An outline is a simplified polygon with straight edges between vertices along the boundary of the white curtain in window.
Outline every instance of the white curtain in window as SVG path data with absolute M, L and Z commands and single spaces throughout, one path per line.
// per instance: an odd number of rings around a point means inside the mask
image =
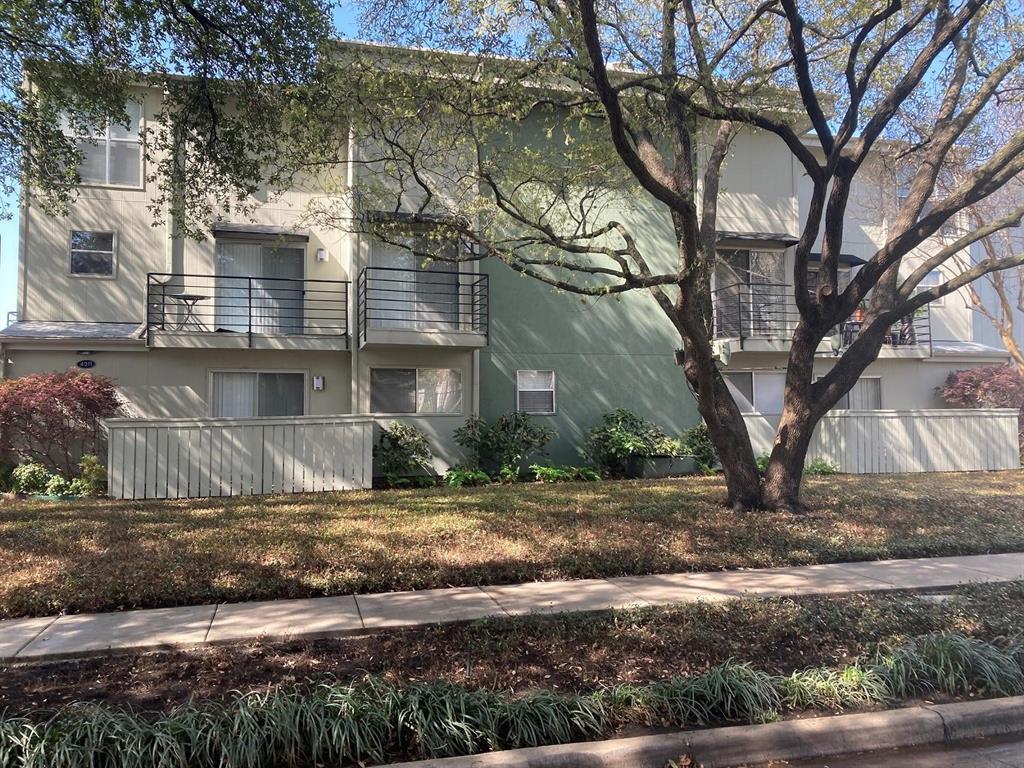
M 371 266 L 382 268 L 371 273 L 367 287 L 370 303 L 368 321 L 369 327 L 397 329 L 415 327 L 416 273 L 415 257 L 409 249 L 377 240 L 372 245 Z
M 439 329 L 458 329 L 460 309 L 458 264 L 447 261 L 431 261 L 424 266 L 418 253 L 438 253 L 439 247 L 448 258 L 454 254 L 455 244 L 439 243 L 428 235 L 414 235 L 404 239 L 404 246 L 378 240 L 374 242 L 371 257 L 371 266 L 382 268 L 371 276 L 368 285 L 371 301 L 369 325 L 376 328 Z
M 238 332 L 252 332 L 273 334 L 301 333 L 304 327 L 304 312 L 302 290 L 304 248 L 294 246 L 276 246 L 253 242 L 238 242 L 222 241 L 217 243 L 216 316 L 216 329 Z
M 460 413 L 462 409 L 462 380 L 461 371 L 452 369 L 417 369 L 417 376 L 416 409 L 418 413 L 428 413 L 447 414 Z
M 880 378 L 865 378 L 859 380 L 850 391 L 848 396 L 849 408 L 853 410 L 879 410 L 881 406 L 881 389 Z
M 212 415 L 216 417 L 254 417 L 258 415 L 258 374 L 254 372 L 215 372 L 213 376 Z

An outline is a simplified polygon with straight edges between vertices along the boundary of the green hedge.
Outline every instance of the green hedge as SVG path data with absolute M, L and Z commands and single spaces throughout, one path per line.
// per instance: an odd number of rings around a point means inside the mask
M 470 690 L 448 683 L 397 685 L 371 678 L 355 683 L 282 688 L 270 692 L 239 694 L 225 703 L 182 706 L 166 714 L 147 715 L 100 705 L 81 705 L 64 708 L 47 719 L 0 717 L 0 765 L 7 767 L 209 768 L 371 764 L 404 757 L 440 757 L 592 739 L 608 735 L 627 723 L 690 726 L 724 722 L 765 722 L 789 712 L 814 709 L 830 711 L 876 703 L 888 703 L 927 693 L 1002 695 L 1024 694 L 1024 647 L 1014 642 L 993 644 L 956 634 L 938 633 L 917 638 L 842 669 L 814 668 L 787 675 L 772 675 L 732 660 L 698 676 L 639 686 L 609 686 L 581 696 L 544 691 L 516 697 L 489 690 Z

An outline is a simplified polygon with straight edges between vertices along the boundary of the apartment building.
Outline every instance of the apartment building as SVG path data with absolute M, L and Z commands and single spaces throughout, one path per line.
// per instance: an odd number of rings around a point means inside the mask
M 254 213 L 214 224 L 203 241 L 175 237 L 173 220 L 154 227 L 138 136 L 157 115 L 160 93 L 140 90 L 130 129 L 108 128 L 85 151 L 80 194 L 67 217 L 52 217 L 28 203 L 21 206 L 18 316 L 0 335 L 4 377 L 79 367 L 115 379 L 133 415 L 145 419 L 283 417 L 370 413 L 380 422 L 397 418 L 424 428 L 436 448 L 439 470 L 460 458 L 450 434 L 471 413 L 491 418 L 517 408 L 551 424 L 559 433 L 550 450 L 555 461 L 577 462 L 584 435 L 608 409 L 627 407 L 676 432 L 699 421 L 695 406 L 673 355 L 679 339 L 648 294 L 585 301 L 514 273 L 500 262 L 419 265 L 407 250 L 385 244 L 340 223 L 328 228 L 304 224 L 307 206 L 329 195 L 354 200 L 366 168 L 349 165 L 344 180 L 309 181 L 279 196 L 252 200 Z M 808 186 L 787 150 L 768 135 L 749 133 L 736 138 L 725 170 L 720 211 L 721 262 L 714 280 L 715 332 L 730 382 L 752 416 L 769 426 L 781 407 L 783 373 L 790 334 L 797 318 L 791 297 L 792 250 L 807 205 Z M 953 369 L 1005 360 L 1003 351 L 976 340 L 973 319 L 964 302 L 952 296 L 894 327 L 881 354 L 843 405 L 854 410 L 939 408 L 935 389 Z M 848 222 L 844 271 L 851 275 L 885 239 L 888 214 L 883 185 L 862 190 Z M 636 198 L 614 213 L 639 233 L 641 247 L 650 253 L 673 253 L 675 246 L 667 214 L 653 200 Z M 823 373 L 858 330 L 855 317 L 820 349 L 818 365 Z M 423 236 L 422 222 L 409 226 L 409 237 Z

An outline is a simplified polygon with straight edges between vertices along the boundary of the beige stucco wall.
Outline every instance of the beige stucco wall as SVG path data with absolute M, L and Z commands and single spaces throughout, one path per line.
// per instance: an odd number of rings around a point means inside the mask
M 21 206 L 19 306 L 20 319 L 55 321 L 143 321 L 147 274 L 169 272 L 209 275 L 215 274 L 215 242 L 211 236 L 203 240 L 173 238 L 170 218 L 148 207 L 158 192 L 154 185 L 143 182 L 137 189 L 82 184 L 67 216 L 52 217 L 34 205 Z M 294 188 L 278 195 L 260 190 L 234 211 L 219 211 L 222 221 L 308 228 L 311 235 L 306 249 L 305 274 L 308 279 L 350 280 L 349 228 L 345 222 L 317 227 L 308 226 L 308 209 L 313 206 L 341 213 L 350 210 L 346 171 L 340 167 L 313 177 L 296 178 Z M 69 274 L 69 239 L 71 230 L 115 231 L 115 274 L 110 277 L 77 276 Z M 159 90 L 137 90 L 136 95 L 143 103 L 143 132 L 152 127 L 159 113 L 162 98 Z M 325 249 L 327 261 L 316 261 L 317 249 Z M 143 164 L 143 178 L 152 170 Z
M 311 351 L 215 350 L 155 349 L 147 351 L 98 351 L 89 357 L 97 363 L 89 372 L 113 378 L 130 404 L 131 415 L 146 418 L 204 417 L 209 415 L 209 377 L 212 370 L 292 370 L 307 373 L 307 412 L 311 415 L 350 413 L 351 378 L 349 353 Z M 12 378 L 38 372 L 60 371 L 72 368 L 82 357 L 73 350 L 30 350 L 8 349 L 6 375 Z M 312 376 L 325 376 L 325 389 L 318 392 L 312 391 Z

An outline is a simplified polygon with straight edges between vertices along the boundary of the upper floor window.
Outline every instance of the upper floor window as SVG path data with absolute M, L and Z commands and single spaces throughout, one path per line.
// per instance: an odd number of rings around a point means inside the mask
M 115 232 L 71 230 L 70 241 L 69 272 L 73 275 L 99 277 L 114 277 L 116 263 L 115 254 Z
M 83 157 L 77 169 L 82 184 L 141 187 L 142 155 L 140 137 L 140 126 L 142 115 L 142 105 L 135 102 L 129 102 L 126 106 L 126 112 L 129 118 L 128 126 L 112 122 L 88 132 L 89 139 L 79 139 L 75 145 Z M 70 129 L 65 126 L 65 132 L 70 134 Z
M 944 280 L 942 272 L 938 270 L 932 270 L 924 277 L 914 290 L 915 294 L 919 292 L 943 285 Z M 930 302 L 934 306 L 941 306 L 943 303 L 943 296 Z

